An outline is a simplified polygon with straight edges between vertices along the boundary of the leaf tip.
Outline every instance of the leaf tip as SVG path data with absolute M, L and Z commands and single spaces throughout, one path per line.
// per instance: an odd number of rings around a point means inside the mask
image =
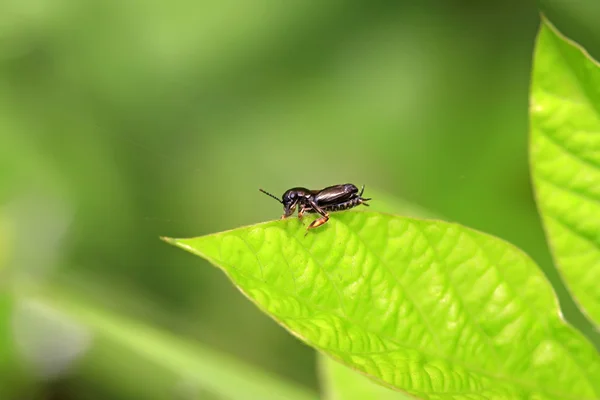
M 176 245 L 177 241 L 177 239 L 172 238 L 164 236 L 160 236 L 159 239 L 167 243 L 172 245 Z
M 187 242 L 189 239 L 174 238 L 163 236 L 159 236 L 160 240 L 161 240 L 173 246 L 195 253 L 196 252 L 192 249 L 191 249 Z

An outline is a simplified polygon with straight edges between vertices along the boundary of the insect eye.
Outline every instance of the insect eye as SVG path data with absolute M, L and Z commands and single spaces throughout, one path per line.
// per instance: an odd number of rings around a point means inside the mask
M 292 192 L 287 192 L 289 193 L 285 193 L 283 197 L 283 201 L 287 203 L 293 201 L 294 199 L 294 193 Z

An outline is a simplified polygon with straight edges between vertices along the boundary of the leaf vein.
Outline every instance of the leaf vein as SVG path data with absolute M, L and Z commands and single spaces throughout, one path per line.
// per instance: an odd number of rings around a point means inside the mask
M 600 204 L 600 198 L 590 193 L 574 188 L 570 186 L 566 186 L 554 180 L 548 175 L 539 172 L 536 174 L 536 178 L 554 188 L 570 194 L 584 200 L 590 200 L 596 203 Z
M 600 163 L 597 162 L 584 157 L 571 149 L 563 142 L 562 142 L 557 138 L 551 135 L 547 130 L 543 129 L 536 130 L 539 132 L 541 137 L 545 138 L 551 143 L 561 150 L 565 154 L 571 158 L 596 170 L 600 169 Z

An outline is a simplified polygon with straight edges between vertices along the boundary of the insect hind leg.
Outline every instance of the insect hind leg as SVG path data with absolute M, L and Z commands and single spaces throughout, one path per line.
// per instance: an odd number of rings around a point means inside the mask
M 329 219 L 329 215 L 325 215 L 315 220 L 307 227 L 306 232 L 304 236 L 306 236 L 311 228 L 312 229 L 313 229 L 318 227 L 326 223 Z
M 310 207 L 317 213 L 321 215 L 321 217 L 315 220 L 307 227 L 306 232 L 304 236 L 308 234 L 309 230 L 316 228 L 326 223 L 329 219 L 329 214 L 315 203 L 314 201 L 310 200 L 309 203 Z
M 325 215 L 313 221 L 307 228 L 307 230 L 316 228 L 322 225 L 328 221 L 329 219 L 329 215 Z

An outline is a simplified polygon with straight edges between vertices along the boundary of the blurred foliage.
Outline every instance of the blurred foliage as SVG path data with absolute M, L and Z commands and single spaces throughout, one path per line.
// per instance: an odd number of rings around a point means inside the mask
M 271 376 L 219 353 L 186 340 L 182 334 L 178 336 L 157 330 L 150 326 L 98 308 L 83 295 L 62 287 L 55 287 L 28 301 L 27 308 L 31 311 L 41 311 L 40 306 L 50 305 L 61 311 L 65 331 L 64 316 L 86 327 L 87 331 L 78 331 L 71 329 L 69 343 L 81 351 L 91 343 L 89 333 L 93 331 L 93 347 L 85 356 L 80 373 L 95 377 L 89 381 L 108 398 L 141 398 L 150 399 L 183 398 L 198 398 L 244 400 L 249 399 L 312 400 L 317 398 L 315 393 L 288 383 L 279 377 Z M 132 375 L 141 372 L 152 379 L 152 385 L 140 385 L 138 381 L 130 379 Z M 102 388 L 102 377 L 112 377 L 113 385 Z M 114 363 L 125 354 L 128 362 Z
M 527 106 L 533 44 L 539 20 L 537 5 L 532 2 L 405 1 L 392 3 L 314 2 L 282 3 L 260 0 L 250 5 L 241 2 L 143 1 L 7 0 L 0 2 L 0 220 L 6 221 L 11 291 L 25 297 L 33 284 L 60 284 L 86 292 L 99 307 L 130 316 L 158 329 L 190 338 L 316 390 L 315 355 L 251 305 L 219 272 L 159 241 L 158 236 L 194 236 L 279 217 L 279 206 L 257 191 L 260 186 L 277 194 L 296 184 L 316 187 L 347 181 L 385 190 L 392 196 L 406 198 L 447 218 L 507 239 L 528 252 L 544 270 L 555 285 L 566 317 L 591 337 L 595 334 L 570 300 L 553 267 L 533 200 L 527 160 Z M 56 378 L 39 380 L 42 399 L 61 394 L 63 399 L 100 398 L 119 394 L 119 381 L 126 379 L 151 388 L 154 375 L 142 368 L 112 373 L 98 373 L 84 360 Z M 592 54 L 600 54 L 599 10 L 595 1 L 546 0 L 540 5 L 564 32 L 588 46 Z M 105 349 L 114 365 L 133 365 L 130 353 Z M 19 387 L 18 379 L 3 380 L 2 386 Z M 92 351 L 103 353 L 101 342 Z

